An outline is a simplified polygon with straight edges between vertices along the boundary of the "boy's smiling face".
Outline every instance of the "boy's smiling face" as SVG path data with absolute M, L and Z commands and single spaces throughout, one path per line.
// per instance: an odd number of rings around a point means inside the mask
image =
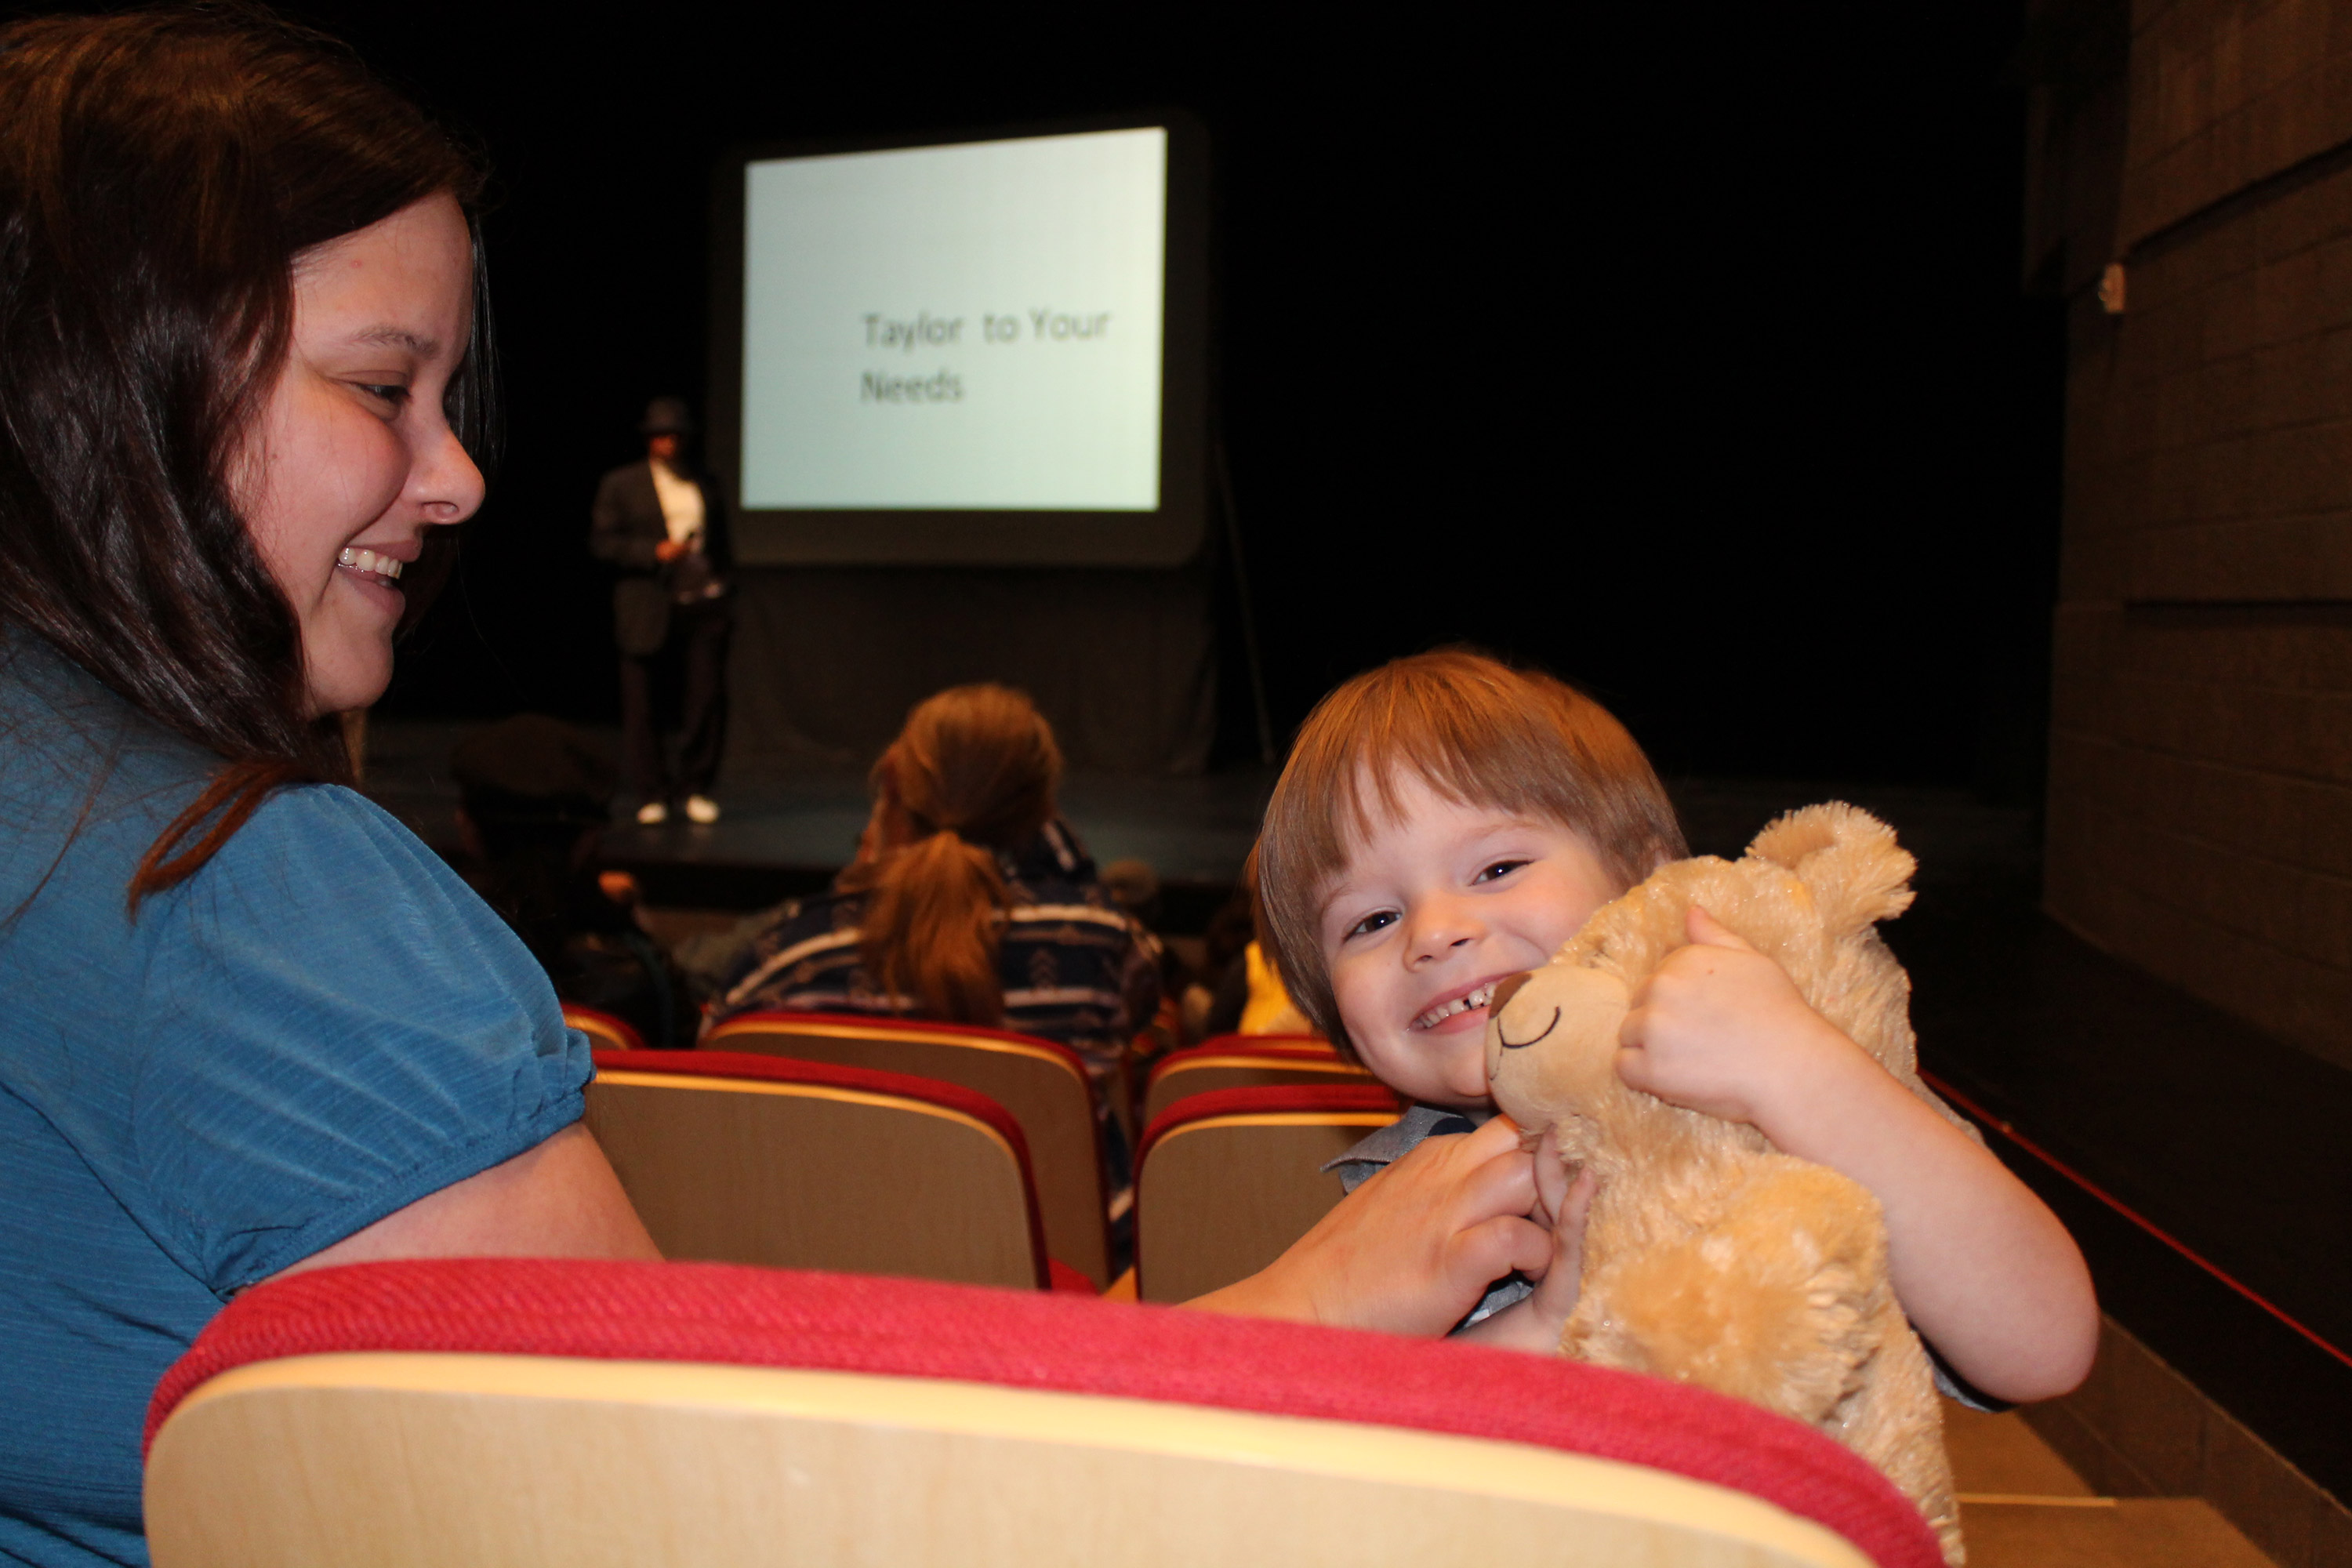
M 1318 932 L 1340 1017 L 1361 1060 L 1381 1080 L 1412 1100 L 1465 1109 L 1487 1103 L 1484 1040 L 1487 997 L 1495 982 L 1545 963 L 1600 907 L 1622 892 L 1581 837 L 1557 823 L 1454 802 L 1409 772 L 1395 779 L 1396 816 L 1375 823 L 1324 899 Z

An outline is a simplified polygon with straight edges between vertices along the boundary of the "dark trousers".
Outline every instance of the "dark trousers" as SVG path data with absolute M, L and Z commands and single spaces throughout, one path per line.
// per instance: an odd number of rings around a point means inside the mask
M 732 617 L 730 601 L 720 597 L 674 605 L 665 647 L 652 655 L 621 657 L 621 697 L 625 781 L 641 802 L 710 794 L 723 749 L 726 712 L 725 666 Z M 674 673 L 682 684 L 677 764 L 674 777 L 667 767 L 656 715 L 656 693 L 663 677 Z

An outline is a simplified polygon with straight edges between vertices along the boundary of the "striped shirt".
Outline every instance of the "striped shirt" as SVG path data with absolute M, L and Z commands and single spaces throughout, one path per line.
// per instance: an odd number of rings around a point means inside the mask
M 1159 942 L 1114 904 L 1070 829 L 1055 820 L 1019 854 L 997 852 L 1011 901 L 1000 929 L 998 971 L 1009 1028 L 1063 1043 L 1077 1051 L 1098 1078 L 1116 1067 L 1132 1037 L 1151 1020 L 1159 1005 Z M 916 999 L 887 994 L 868 975 L 862 962 L 864 893 L 836 891 L 785 904 L 738 960 L 709 1012 L 712 1024 L 744 1012 L 771 1010 L 920 1016 Z

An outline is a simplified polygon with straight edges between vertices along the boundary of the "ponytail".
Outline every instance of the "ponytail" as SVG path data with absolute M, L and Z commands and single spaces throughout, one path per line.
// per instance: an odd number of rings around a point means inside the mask
M 888 855 L 877 868 L 862 927 L 862 963 L 868 975 L 889 997 L 911 997 L 922 1015 L 951 1021 L 1001 1027 L 1005 1018 L 1002 987 L 996 970 L 1000 936 L 1000 914 L 1010 900 L 992 854 L 943 829 Z
M 1017 851 L 1050 820 L 1062 763 L 1049 726 L 1024 694 L 1001 686 L 983 684 L 950 689 L 916 706 L 900 735 L 874 766 L 877 811 L 866 850 L 840 885 L 869 894 L 862 921 L 861 963 L 871 983 L 894 1000 L 908 999 L 927 1016 L 998 1027 L 1004 1022 L 1003 991 L 997 969 L 1004 914 L 1012 900 L 993 851 Z

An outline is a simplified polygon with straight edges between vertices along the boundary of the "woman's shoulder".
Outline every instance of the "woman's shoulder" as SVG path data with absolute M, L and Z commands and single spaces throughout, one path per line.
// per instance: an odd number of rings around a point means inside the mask
M 454 868 L 397 818 L 357 791 L 339 784 L 318 783 L 283 786 L 274 791 L 188 883 L 193 896 L 216 910 L 249 896 L 266 900 L 263 908 L 326 915 L 360 926 L 385 922 L 433 921 L 453 938 L 501 943 L 509 929 Z
M 268 843 L 278 847 L 330 842 L 349 846 L 365 845 L 386 857 L 445 871 L 453 881 L 462 881 L 436 853 L 394 816 L 357 790 L 337 784 L 308 783 L 279 786 L 256 810 L 244 831 L 257 832 L 257 844 Z

